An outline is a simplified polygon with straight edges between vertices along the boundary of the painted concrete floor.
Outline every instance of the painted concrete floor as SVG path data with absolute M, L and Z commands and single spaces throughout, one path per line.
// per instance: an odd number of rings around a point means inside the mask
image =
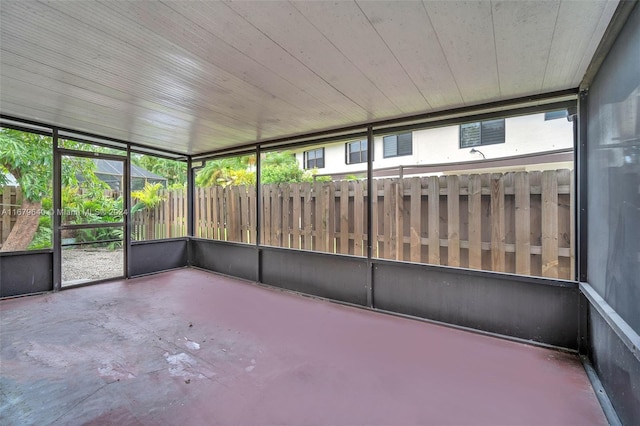
M 185 269 L 142 278 L 68 290 L 58 293 L 1 301 L 0 423 L 4 425 L 92 424 L 159 425 L 568 425 L 607 424 L 583 368 L 576 356 L 425 323 L 307 298 L 192 269 Z

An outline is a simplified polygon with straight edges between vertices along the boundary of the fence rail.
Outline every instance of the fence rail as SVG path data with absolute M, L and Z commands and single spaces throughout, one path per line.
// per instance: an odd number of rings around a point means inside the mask
M 373 257 L 565 279 L 574 277 L 573 175 L 570 170 L 544 171 L 378 179 L 372 180 L 372 245 Z M 367 181 L 336 181 L 307 183 L 263 185 L 261 191 L 260 240 L 265 245 L 365 256 L 369 238 L 366 210 L 367 202 Z M 257 235 L 256 195 L 255 186 L 215 186 L 196 189 L 194 200 L 195 232 L 196 237 L 250 243 L 255 243 Z M 165 200 L 156 207 L 138 212 L 132 217 L 132 239 L 137 240 L 186 236 L 187 199 L 185 190 L 163 192 Z M 3 238 L 5 233 L 7 219 L 3 217 Z M 18 203 L 7 195 L 8 203 Z

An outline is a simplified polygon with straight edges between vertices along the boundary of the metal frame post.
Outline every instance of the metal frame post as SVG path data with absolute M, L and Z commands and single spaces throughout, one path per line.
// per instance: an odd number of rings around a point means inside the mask
M 131 215 L 129 214 L 131 210 L 131 156 L 130 145 L 127 143 L 126 156 L 126 160 L 123 166 L 123 186 L 124 196 L 123 201 L 124 233 L 124 251 L 125 249 L 124 258 L 124 275 L 127 280 L 131 275 Z
M 255 244 L 257 253 L 256 278 L 256 282 L 262 282 L 262 252 L 260 247 L 261 243 L 261 208 L 261 148 L 258 144 L 255 149 L 256 155 L 256 183 L 255 187 L 256 199 L 256 209 L 255 213 L 256 225 L 256 240 Z
M 374 138 L 373 133 L 373 127 L 369 126 L 367 130 L 367 204 L 366 208 L 367 214 L 367 276 L 366 280 L 367 302 L 367 307 L 374 308 L 373 277 L 373 264 L 372 260 L 373 252 L 373 237 L 372 233 L 373 227 L 372 221 L 373 215 L 373 204 L 372 200 L 373 196 L 377 196 L 377 194 L 373 194 L 373 187 L 372 183 L 373 179 Z
M 57 291 L 61 290 L 61 243 L 60 232 L 61 218 L 60 214 L 61 206 L 61 156 L 58 149 L 58 129 L 53 127 L 53 213 L 53 272 L 53 290 Z
M 574 171 L 575 175 L 576 207 L 575 215 L 576 231 L 575 239 L 576 249 L 576 268 L 577 280 L 583 282 L 587 282 L 588 277 L 587 272 L 587 252 L 588 248 L 587 233 L 588 206 L 587 203 L 588 172 L 587 168 L 588 164 L 588 148 L 587 144 L 588 132 L 587 120 L 588 110 L 588 90 L 580 92 L 578 105 L 577 124 L 574 124 L 574 137 L 577 137 L 575 153 Z

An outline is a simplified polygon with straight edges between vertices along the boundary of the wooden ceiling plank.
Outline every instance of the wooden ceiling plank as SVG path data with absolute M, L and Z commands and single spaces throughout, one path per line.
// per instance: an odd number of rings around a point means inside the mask
M 138 2 L 105 2 L 105 6 L 128 18 L 142 25 L 149 31 L 177 46 L 207 64 L 222 69 L 243 81 L 297 108 L 310 114 L 322 115 L 330 119 L 337 117 L 338 113 L 330 106 L 321 102 L 243 53 L 229 45 L 223 40 L 215 36 L 179 13 L 161 3 L 154 3 L 154 7 L 149 7 L 146 3 Z
M 64 73 L 61 78 L 62 71 L 49 65 L 37 62 L 31 59 L 18 55 L 11 51 L 3 50 L 2 73 L 26 81 L 30 80 L 37 84 L 37 78 L 46 79 L 44 87 L 54 87 L 60 84 L 64 93 L 80 90 L 106 97 L 112 98 L 122 103 L 127 103 L 133 106 L 153 111 L 157 114 L 163 114 L 167 120 L 188 123 L 198 119 L 199 115 L 204 118 L 206 114 L 195 114 L 193 108 L 171 108 L 157 102 L 147 101 L 143 93 L 128 93 L 123 90 L 92 81 L 72 73 Z M 242 132 L 242 128 L 246 123 L 232 117 L 221 115 L 223 119 L 216 122 L 234 127 L 234 132 Z M 53 61 L 47 61 L 50 65 Z
M 192 26 L 197 27 L 226 44 L 237 52 L 285 81 L 297 91 L 312 97 L 316 102 L 320 102 L 328 108 L 355 121 L 363 120 L 366 116 L 366 112 L 355 103 L 344 96 L 298 61 L 287 52 L 251 25 L 223 2 L 209 2 L 201 4 L 203 9 L 193 7 L 191 2 L 175 1 L 166 4 L 192 22 Z M 243 75 L 243 79 L 251 80 L 256 73 L 249 74 L 243 69 L 239 69 L 239 74 Z
M 374 2 L 365 1 L 357 3 L 364 12 L 369 21 L 384 40 L 423 96 L 428 102 L 432 109 L 439 109 L 452 104 L 463 104 L 462 98 L 434 30 L 422 2 Z
M 234 2 L 229 5 L 246 20 L 288 52 L 342 94 L 355 102 L 362 108 L 368 111 L 369 119 L 396 116 L 403 114 L 384 94 L 337 49 L 288 2 Z
M 132 78 L 134 84 L 143 79 L 146 84 L 153 84 L 164 96 L 171 95 L 192 102 L 200 101 L 211 108 L 215 105 L 240 110 L 250 108 L 249 113 L 243 110 L 242 117 L 246 120 L 248 114 L 253 114 L 253 119 L 263 117 L 267 127 L 279 122 L 281 117 L 289 116 L 298 118 L 298 124 L 304 123 L 308 125 L 313 116 L 306 114 L 299 114 L 299 109 L 267 95 L 253 87 L 249 87 L 234 77 L 230 76 L 217 76 L 219 83 L 213 85 L 214 92 L 211 92 L 211 85 L 207 83 L 206 74 L 212 74 L 210 70 L 201 77 L 193 77 L 193 70 L 180 69 L 173 63 L 163 62 L 138 51 L 126 43 L 116 46 L 102 42 L 102 50 L 95 50 L 88 48 L 83 49 L 79 47 L 89 36 L 77 40 L 58 33 L 55 39 L 62 50 L 74 43 L 78 55 L 83 54 L 86 62 L 95 64 L 99 77 L 102 70 L 112 69 L 114 74 L 128 73 Z M 119 62 L 121 69 L 113 69 Z M 134 63 L 140 64 L 136 67 L 130 67 Z
M 560 1 L 543 1 L 530 0 L 516 2 L 506 1 L 492 2 L 492 8 L 500 85 L 502 95 L 506 97 L 517 97 L 541 93 L 544 73 L 547 63 L 547 58 L 553 37 Z
M 395 105 L 405 114 L 414 113 L 431 109 L 431 107 L 388 47 L 355 2 L 349 1 L 335 3 L 329 9 L 323 2 L 312 2 L 298 1 L 291 4 L 319 31 L 363 74 Z
M 474 104 L 484 102 L 494 101 L 501 98 L 498 75 L 493 29 L 491 5 L 488 1 L 453 1 L 449 2 L 423 2 L 459 88 L 465 104 Z

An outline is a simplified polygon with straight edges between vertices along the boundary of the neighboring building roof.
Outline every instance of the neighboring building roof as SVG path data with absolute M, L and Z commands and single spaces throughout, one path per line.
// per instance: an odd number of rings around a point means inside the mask
M 95 174 L 105 175 L 122 176 L 122 167 L 123 163 L 121 161 L 98 159 L 94 160 L 96 167 Z M 137 178 L 166 181 L 167 179 L 136 165 L 132 164 L 131 167 L 131 178 Z

